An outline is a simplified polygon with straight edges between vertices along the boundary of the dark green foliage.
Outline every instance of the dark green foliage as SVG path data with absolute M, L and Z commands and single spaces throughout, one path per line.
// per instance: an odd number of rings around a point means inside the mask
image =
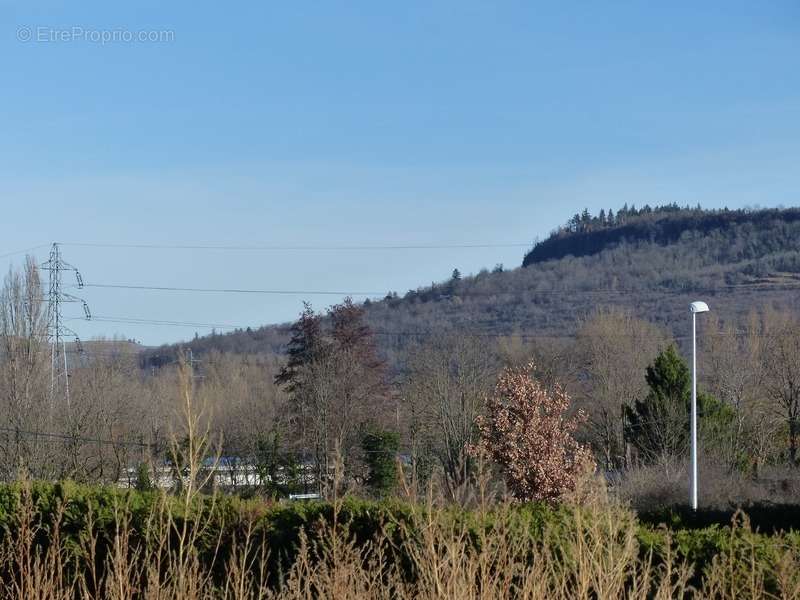
M 142 462 L 137 466 L 136 480 L 135 487 L 137 491 L 149 491 L 153 489 L 153 485 L 150 476 L 150 469 L 146 463 Z
M 678 241 L 686 232 L 693 231 L 706 234 L 718 229 L 731 228 L 744 224 L 763 226 L 774 220 L 792 223 L 800 221 L 800 210 L 766 210 L 755 213 L 743 210 L 704 211 L 698 208 L 681 208 L 674 204 L 653 208 L 646 206 L 641 209 L 622 207 L 613 218 L 591 217 L 587 210 L 571 218 L 566 225 L 538 244 L 524 257 L 523 266 L 528 266 L 539 262 L 571 256 L 584 256 L 597 253 L 616 244 L 644 241 L 664 245 Z
M 304 309 L 299 318 L 291 327 L 291 337 L 287 346 L 288 359 L 286 364 L 276 376 L 274 381 L 278 384 L 284 385 L 289 393 L 296 393 L 299 383 L 299 372 L 301 368 L 316 360 L 321 359 L 329 349 L 323 337 L 321 316 L 316 314 L 309 303 L 304 303 Z
M 656 528 L 663 525 L 672 530 L 696 530 L 724 526 L 730 523 L 738 511 L 742 510 L 747 514 L 752 528 L 764 534 L 773 534 L 783 531 L 800 531 L 800 505 L 794 504 L 755 504 L 740 508 L 734 507 L 727 509 L 701 508 L 695 511 L 687 505 L 678 505 L 652 510 L 640 511 L 637 515 L 641 523 L 646 526 Z
M 286 450 L 286 446 L 278 432 L 273 432 L 258 436 L 255 443 L 255 466 L 262 482 L 260 491 L 271 497 L 286 496 L 291 493 L 298 493 L 303 491 L 301 480 L 301 469 L 295 454 Z
M 646 376 L 649 392 L 644 399 L 636 401 L 633 407 L 625 407 L 625 437 L 638 451 L 641 457 L 647 460 L 654 460 L 660 457 L 681 455 L 685 451 L 688 435 L 688 417 L 687 402 L 690 396 L 690 375 L 687 367 L 674 346 L 670 346 L 657 356 L 653 364 L 648 366 Z
M 732 406 L 720 401 L 713 396 L 699 391 L 697 400 L 698 406 L 698 435 L 704 451 L 722 450 L 734 446 L 736 411 Z M 738 467 L 743 468 L 747 465 L 744 457 L 738 457 Z
M 687 450 L 690 429 L 691 375 L 687 365 L 674 346 L 670 346 L 657 356 L 654 362 L 647 368 L 646 379 L 649 389 L 646 398 L 635 402 L 633 407 L 625 407 L 625 425 L 624 430 L 627 441 L 637 449 L 640 457 L 646 461 L 653 461 L 662 457 L 683 455 Z M 708 394 L 698 392 L 698 409 L 700 434 L 704 441 L 714 445 L 723 444 L 735 415 L 731 407 L 724 405 Z
M 365 483 L 377 496 L 385 496 L 393 491 L 397 483 L 397 465 L 400 437 L 397 432 L 381 430 L 374 428 L 366 431 L 362 439 L 362 449 L 364 453 L 364 460 L 369 469 L 369 473 Z

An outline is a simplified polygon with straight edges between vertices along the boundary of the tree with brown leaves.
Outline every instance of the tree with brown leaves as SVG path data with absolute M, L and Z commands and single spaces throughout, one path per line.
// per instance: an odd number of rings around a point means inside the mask
M 484 452 L 501 466 L 508 486 L 515 498 L 521 501 L 556 501 L 575 488 L 578 477 L 595 464 L 590 449 L 574 440 L 573 433 L 585 417 L 580 410 L 572 418 L 565 415 L 570 405 L 570 397 L 557 385 L 549 390 L 530 375 L 534 365 L 527 365 L 526 369 L 505 369 L 500 376 L 494 392 L 487 402 L 488 415 L 475 420 L 481 435 L 475 452 Z

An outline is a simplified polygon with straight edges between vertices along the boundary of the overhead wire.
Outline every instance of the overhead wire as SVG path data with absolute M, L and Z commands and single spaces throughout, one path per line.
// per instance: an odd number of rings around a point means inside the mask
M 228 288 L 197 288 L 166 286 L 154 286 L 119 284 L 103 284 L 85 283 L 83 287 L 88 288 L 101 288 L 156 291 L 170 291 L 200 293 L 225 293 L 248 294 L 285 295 L 324 295 L 347 296 L 374 296 L 384 294 L 386 292 L 364 291 L 347 292 L 339 291 L 299 290 L 276 290 L 254 289 Z
M 756 286 L 735 285 L 717 286 L 700 286 L 687 289 L 633 288 L 601 289 L 527 289 L 487 291 L 465 289 L 452 292 L 428 288 L 410 291 L 414 294 L 437 293 L 444 297 L 457 296 L 463 299 L 473 296 L 528 295 L 566 295 L 571 296 L 633 294 L 650 293 L 684 295 L 703 293 L 712 294 L 730 292 L 787 291 L 800 290 L 800 284 L 779 286 L 770 285 Z M 253 289 L 249 288 L 210 288 L 110 283 L 97 283 L 85 282 L 82 287 L 113 289 L 173 292 L 206 293 L 260 294 L 271 295 L 321 295 L 344 296 L 387 296 L 387 291 L 308 290 Z M 66 287 L 77 287 L 73 285 Z
M 50 244 L 41 244 L 34 246 L 19 250 L 12 251 L 0 254 L 0 259 L 16 255 L 34 251 L 42 248 L 50 246 Z
M 385 250 L 424 250 L 447 249 L 480 249 L 532 247 L 533 243 L 496 243 L 432 244 L 372 244 L 350 245 L 229 245 L 195 244 L 108 243 L 72 242 L 62 242 L 61 246 L 133 249 L 185 250 L 253 251 L 362 251 Z
M 248 327 L 239 325 L 185 321 L 165 320 L 148 319 L 131 317 L 117 317 L 93 316 L 92 321 L 116 323 L 154 325 L 189 327 L 215 328 L 226 329 L 244 329 Z
M 0 427 L 0 432 L 10 433 L 32 437 L 43 437 L 56 439 L 60 439 L 66 441 L 76 441 L 99 444 L 121 446 L 149 447 L 149 444 L 142 442 L 135 442 L 120 440 L 109 440 L 98 438 L 93 438 L 61 433 L 45 432 L 25 430 L 14 428 L 4 427 Z

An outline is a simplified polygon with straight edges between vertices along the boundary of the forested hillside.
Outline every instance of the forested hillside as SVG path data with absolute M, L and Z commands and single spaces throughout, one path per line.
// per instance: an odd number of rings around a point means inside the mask
M 746 210 L 724 210 L 706 211 L 699 208 L 679 207 L 674 204 L 652 208 L 646 205 L 641 209 L 624 207 L 617 212 L 601 210 L 595 217 L 587 211 L 575 215 L 562 227 L 553 232 L 545 241 L 537 244 L 524 258 L 523 266 L 566 257 L 591 255 L 624 243 L 644 242 L 661 245 L 679 242 L 689 232 L 713 236 L 726 231 L 725 238 L 733 244 L 725 250 L 723 243 L 718 259 L 727 262 L 737 262 L 748 259 L 754 259 L 792 245 L 792 240 L 780 234 L 794 235 L 797 231 L 792 227 L 783 227 L 800 221 L 800 209 L 750 211 Z M 771 230 L 778 234 L 777 238 L 753 236 L 754 231 L 766 232 Z
M 580 319 L 597 307 L 616 306 L 630 309 L 638 316 L 667 327 L 676 335 L 685 335 L 687 303 L 702 296 L 723 321 L 736 322 L 752 310 L 774 305 L 799 308 L 800 300 L 800 209 L 745 211 L 708 211 L 673 206 L 628 208 L 593 216 L 584 210 L 526 254 L 522 267 L 507 271 L 499 267 L 401 293 L 391 292 L 384 298 L 365 302 L 367 320 L 378 335 L 380 348 L 389 356 L 421 337 L 453 329 L 477 335 L 519 334 L 523 337 L 569 336 L 575 333 Z M 288 337 L 288 326 L 268 326 L 199 338 L 188 344 L 196 353 L 216 349 L 227 352 L 280 352 Z M 176 349 L 168 346 L 149 353 L 148 361 L 158 354 L 169 357 Z

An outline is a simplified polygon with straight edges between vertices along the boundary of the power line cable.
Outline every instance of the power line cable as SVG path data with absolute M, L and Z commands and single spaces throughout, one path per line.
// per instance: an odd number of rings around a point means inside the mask
M 532 247 L 533 243 L 478 243 L 456 244 L 407 244 L 385 245 L 378 244 L 350 245 L 271 245 L 267 246 L 247 245 L 214 245 L 188 244 L 108 243 L 64 242 L 62 246 L 132 249 L 187 250 L 251 251 L 363 251 L 386 250 L 426 250 L 449 249 L 476 249 Z
M 60 433 L 44 432 L 26 430 L 4 427 L 0 427 L 0 432 L 10 433 L 32 437 L 45 437 L 67 441 L 84 442 L 98 444 L 103 444 L 119 446 L 125 446 L 148 447 L 149 444 L 142 442 L 137 442 L 108 440 L 97 438 L 91 438 Z
M 190 327 L 216 328 L 225 329 L 245 329 L 249 326 L 215 323 L 209 323 L 185 321 L 161 320 L 126 317 L 117 317 L 93 316 L 92 320 L 100 322 L 118 323 L 133 324 Z
M 374 292 L 357 291 L 355 292 L 307 290 L 275 290 L 253 289 L 221 288 L 197 288 L 166 286 L 129 285 L 125 284 L 100 284 L 86 283 L 83 287 L 155 291 L 168 291 L 198 293 L 225 293 L 248 294 L 283 295 L 324 295 L 347 296 L 373 296 L 385 294 L 385 292 Z
M 574 296 L 636 294 L 650 293 L 680 295 L 686 295 L 703 293 L 712 294 L 735 292 L 790 291 L 800 290 L 800 285 L 778 286 L 731 286 L 697 287 L 689 289 L 630 288 L 622 289 L 587 289 L 571 290 L 549 289 L 525 289 L 488 291 L 470 290 L 446 291 L 427 288 L 420 290 L 411 290 L 412 294 L 438 293 L 443 298 L 455 296 L 466 300 L 471 297 L 511 295 L 551 295 Z M 209 288 L 107 283 L 84 283 L 83 287 L 95 288 L 194 293 L 223 293 L 277 295 L 321 295 L 344 296 L 386 296 L 387 292 L 373 291 L 294 290 L 231 288 Z
M 46 247 L 50 246 L 50 244 L 40 244 L 35 246 L 24 249 L 9 252 L 0 254 L 0 259 L 19 254 L 30 252 Z

